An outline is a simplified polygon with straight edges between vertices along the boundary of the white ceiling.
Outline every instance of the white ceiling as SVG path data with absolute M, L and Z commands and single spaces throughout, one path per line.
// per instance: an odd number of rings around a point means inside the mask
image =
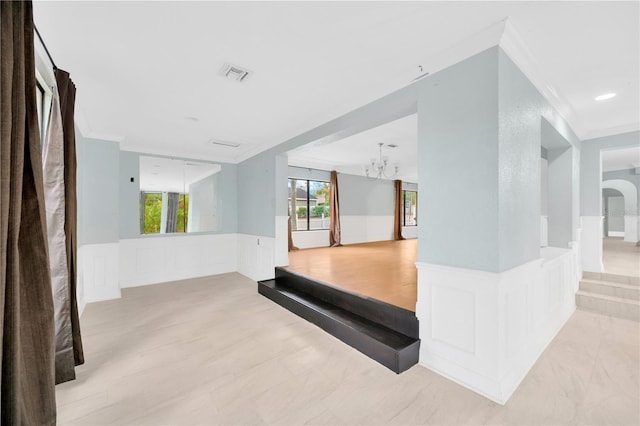
M 317 146 L 310 144 L 288 152 L 289 164 L 304 167 L 315 168 L 323 170 L 335 170 L 342 173 L 365 175 L 365 166 L 370 164 L 371 159 L 379 161 L 379 150 L 378 143 L 395 144 L 396 148 L 383 146 L 382 155 L 388 159 L 389 174 L 393 173 L 395 165 L 399 167 L 398 175 L 392 178 L 417 183 L 417 117 L 415 114 L 331 143 Z
M 570 124 L 582 139 L 637 129 L 640 114 L 639 53 L 639 2 L 174 2 L 34 2 L 34 19 L 58 66 L 69 71 L 77 87 L 76 117 L 84 136 L 120 140 L 122 149 L 219 161 L 237 162 L 339 116 L 399 88 L 418 74 L 416 66 L 439 52 L 507 17 L 544 71 L 545 79 L 573 113 Z M 216 74 L 226 61 L 250 69 L 254 73 L 242 84 L 223 79 Z M 241 143 L 239 148 L 218 147 L 207 143 L 212 139 Z M 597 103 L 592 98 L 606 92 L 617 92 L 617 98 Z M 361 161 L 368 161 L 376 147 L 374 143 Z
M 629 148 L 610 150 L 605 150 L 601 151 L 602 165 L 602 170 L 603 172 L 628 169 L 633 168 L 640 168 L 640 147 L 629 147 Z

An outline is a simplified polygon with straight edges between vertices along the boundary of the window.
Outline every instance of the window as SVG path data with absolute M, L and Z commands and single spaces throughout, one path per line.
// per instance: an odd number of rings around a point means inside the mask
M 417 191 L 402 190 L 403 206 L 403 226 L 417 226 Z
M 288 211 L 291 218 L 292 227 L 292 231 L 329 229 L 329 214 L 330 186 L 329 182 L 298 179 L 288 179 Z
M 148 192 L 140 191 L 141 203 L 144 207 L 144 213 L 141 217 L 141 228 L 143 234 L 164 233 L 168 233 L 173 232 L 182 233 L 186 232 L 188 225 L 188 216 L 189 194 L 165 192 Z
M 51 107 L 52 94 L 51 90 L 44 81 L 40 74 L 36 71 L 36 89 L 37 105 L 38 121 L 41 138 L 41 144 L 44 145 L 44 139 L 49 118 Z

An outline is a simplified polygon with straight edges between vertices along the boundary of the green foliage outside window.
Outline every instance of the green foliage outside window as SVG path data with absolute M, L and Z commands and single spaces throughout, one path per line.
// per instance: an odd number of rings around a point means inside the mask
M 162 193 L 146 193 L 144 203 L 144 233 L 147 234 L 160 232 L 160 228 L 162 207 Z
M 162 193 L 144 193 L 144 234 L 160 233 L 161 229 L 162 205 Z M 187 231 L 187 226 L 189 199 L 189 194 L 179 194 L 178 210 L 177 215 L 176 232 L 183 233 Z

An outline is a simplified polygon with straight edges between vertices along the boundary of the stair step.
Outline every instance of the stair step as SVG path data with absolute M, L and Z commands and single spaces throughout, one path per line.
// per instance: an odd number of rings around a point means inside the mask
M 593 293 L 633 300 L 640 300 L 640 286 L 629 284 L 614 283 L 605 281 L 590 279 L 584 279 L 580 281 L 580 290 L 589 293 Z
M 292 288 L 350 312 L 410 337 L 419 338 L 419 324 L 415 312 L 410 311 L 394 305 L 342 289 L 313 279 L 280 267 L 276 267 L 275 274 L 275 281 L 280 285 Z
M 583 274 L 583 279 L 595 280 L 625 284 L 640 286 L 640 277 L 634 276 L 628 276 L 606 273 L 589 272 L 585 271 Z
M 259 293 L 305 319 L 317 325 L 332 335 L 397 373 L 401 373 L 417 363 L 419 352 L 419 339 L 405 335 L 368 319 L 299 290 L 288 286 L 279 284 L 276 279 L 258 282 L 258 289 Z
M 587 292 L 580 290 L 576 293 L 576 305 L 580 308 L 612 316 L 636 321 L 640 321 L 640 301 L 626 299 L 618 297 Z

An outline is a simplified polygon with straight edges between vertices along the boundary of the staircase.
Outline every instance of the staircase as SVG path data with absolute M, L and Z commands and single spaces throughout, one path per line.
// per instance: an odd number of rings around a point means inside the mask
M 582 309 L 629 320 L 640 321 L 640 278 L 603 273 L 598 273 L 584 272 L 583 278 L 580 282 L 579 290 L 576 294 L 576 306 Z
M 417 363 L 419 353 L 418 322 L 415 313 L 380 301 L 355 294 L 289 271 L 283 268 L 276 268 L 274 279 L 257 282 L 259 293 L 301 317 L 313 323 L 332 335 L 397 373 L 401 373 Z

